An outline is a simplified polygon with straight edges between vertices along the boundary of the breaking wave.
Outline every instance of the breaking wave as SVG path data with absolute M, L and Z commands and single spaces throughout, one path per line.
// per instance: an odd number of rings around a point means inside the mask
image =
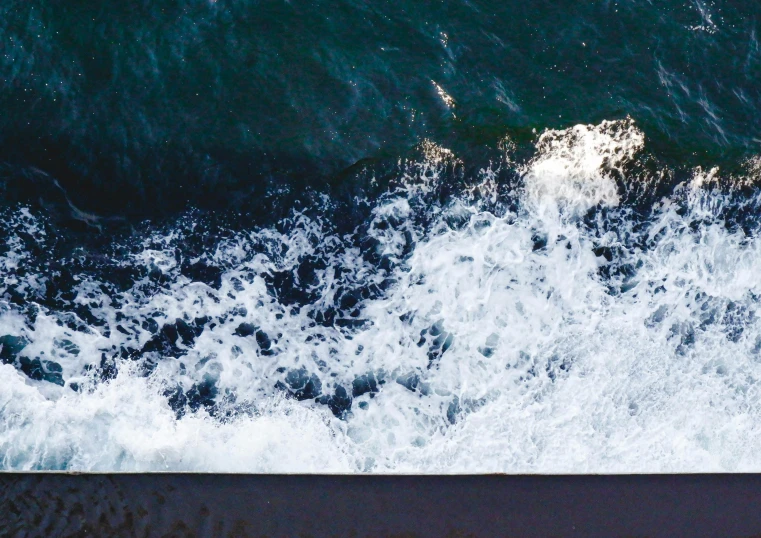
M 146 222 L 98 246 L 65 247 L 52 220 L 30 207 L 6 208 L 1 224 L 6 243 L 0 259 L 0 452 L 3 469 L 61 469 L 87 471 L 172 470 L 270 472 L 553 473 L 759 470 L 761 434 L 761 318 L 758 314 L 761 255 L 757 220 L 759 165 L 751 159 L 741 175 L 712 170 L 671 171 L 647 153 L 646 136 L 630 119 L 542 132 L 526 157 L 507 138 L 503 159 L 473 174 L 454 153 L 429 141 L 421 145 L 419 158 L 399 162 L 394 176 L 377 196 L 354 197 L 349 205 L 325 195 L 305 192 L 302 207 L 269 227 L 227 227 L 191 210 L 171 224 Z

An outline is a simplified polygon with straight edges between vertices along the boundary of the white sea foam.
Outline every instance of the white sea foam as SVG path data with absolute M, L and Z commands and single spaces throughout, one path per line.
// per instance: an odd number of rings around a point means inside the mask
M 24 380 L 11 366 L 3 365 L 0 369 L 4 386 L 0 398 L 2 433 L 0 440 L 3 468 L 23 470 L 50 469 L 84 469 L 92 471 L 137 470 L 151 471 L 266 472 L 307 472 L 323 469 L 327 472 L 347 472 L 353 468 L 350 458 L 334 440 L 341 432 L 341 424 L 330 424 L 320 415 L 286 401 L 277 400 L 265 403 L 253 416 L 243 416 L 225 423 L 211 419 L 202 411 L 179 421 L 145 379 L 135 375 L 123 375 L 87 394 L 66 391 L 57 398 L 46 398 Z
M 9 365 L 0 367 L 0 452 L 6 469 L 185 470 L 285 472 L 605 472 L 740 471 L 761 469 L 761 413 L 758 384 L 761 379 L 761 326 L 757 315 L 761 250 L 757 237 L 725 225 L 723 213 L 731 199 L 710 187 L 721 171 L 700 171 L 655 206 L 648 221 L 637 224 L 621 200 L 617 181 L 635 182 L 627 170 L 645 144 L 643 134 L 628 120 L 547 132 L 538 139 L 536 155 L 522 166 L 518 211 L 493 209 L 500 187 L 486 170 L 481 184 L 442 208 L 425 198 L 441 183 L 440 170 L 456 161 L 452 153 L 429 144 L 426 161 L 410 166 L 400 189 L 376 200 L 364 233 L 386 268 L 371 262 L 351 238 L 336 234 L 329 223 L 298 214 L 277 228 L 235 235 L 208 255 L 225 268 L 219 290 L 180 276 L 172 244 L 184 231 L 156 232 L 129 262 L 160 270 L 170 284 L 160 290 L 139 284 L 122 296 L 106 292 L 97 283 L 82 279 L 76 299 L 107 319 L 110 327 L 76 331 L 58 323 L 62 314 L 42 310 L 30 328 L 17 310 L 3 303 L 0 334 L 25 335 L 31 342 L 23 353 L 56 358 L 66 379 L 84 387 L 78 392 L 43 381 L 31 381 Z M 150 317 L 161 323 L 206 316 L 215 321 L 177 358 L 164 357 L 146 378 L 137 363 L 124 362 L 115 380 L 97 381 L 84 367 L 99 364 L 104 350 L 127 345 L 140 349 L 152 335 L 139 324 Z M 285 375 L 300 368 L 320 378 L 325 395 L 369 372 L 385 382 L 378 393 L 357 396 L 345 420 L 336 419 L 325 404 L 285 399 L 275 383 Z M 235 414 L 211 417 L 201 408 L 178 419 L 162 392 L 178 385 L 186 392 L 206 380 L 218 388 L 217 400 L 234 397 Z M 298 268 L 306 257 L 318 259 L 312 301 L 288 305 L 267 286 L 268 277 Z M 314 312 L 328 308 L 352 285 L 384 287 L 336 316 L 358 324 L 314 323 Z M 242 322 L 250 323 L 271 337 L 271 348 L 234 333 Z M 8 268 L 29 254 L 16 243 L 1 261 Z M 610 211 L 593 226 L 579 218 L 597 205 Z M 35 219 L 26 212 L 18 218 L 29 228 Z
M 613 206 L 618 205 L 619 197 L 613 173 L 621 173 L 621 166 L 631 161 L 644 145 L 644 134 L 636 128 L 631 120 L 623 121 L 604 121 L 598 126 L 580 125 L 564 130 L 548 130 L 541 135 L 537 143 L 537 155 L 528 165 L 525 175 L 528 203 L 535 204 L 540 215 L 544 206 L 550 206 L 548 211 L 555 211 L 558 206 L 575 214 L 585 211 L 598 204 Z

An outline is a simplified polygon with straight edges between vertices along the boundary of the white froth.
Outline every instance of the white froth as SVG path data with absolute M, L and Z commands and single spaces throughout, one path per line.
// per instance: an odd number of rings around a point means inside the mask
M 487 170 L 482 185 L 445 207 L 428 208 L 431 224 L 415 220 L 454 155 L 434 145 L 427 146 L 432 158 L 409 168 L 403 188 L 376 201 L 366 233 L 390 268 L 382 271 L 370 264 L 348 238 L 336 236 L 328 224 L 297 214 L 277 229 L 253 230 L 222 243 L 212 256 L 227 268 L 219 291 L 179 276 L 170 235 L 152 237 L 132 262 L 160 269 L 172 284 L 148 295 L 137 284 L 118 307 L 95 283 L 82 281 L 77 301 L 97 304 L 109 321 L 110 335 L 95 327 L 85 334 L 58 325 L 56 312 L 41 312 L 32 328 L 5 302 L 0 313 L 0 334 L 21 334 L 33 341 L 26 353 L 56 357 L 68 382 L 83 383 L 81 392 L 26 378 L 10 366 L 0 366 L 0 452 L 5 469 L 184 470 L 272 472 L 497 472 L 518 473 L 756 471 L 761 469 L 761 399 L 761 318 L 757 315 L 761 250 L 757 238 L 725 226 L 721 215 L 727 199 L 706 187 L 719 172 L 701 172 L 658 204 L 644 230 L 635 231 L 620 200 L 616 184 L 645 142 L 630 120 L 543 133 L 534 156 L 525 166 L 519 212 L 491 211 L 482 194 L 494 197 L 499 187 Z M 160 323 L 206 316 L 220 320 L 204 331 L 182 357 L 163 359 L 147 379 L 125 364 L 114 380 L 96 383 L 82 372 L 85 365 L 99 363 L 102 349 L 123 345 L 142 346 L 151 335 L 135 326 L 129 337 L 116 330 L 118 310 L 126 320 L 155 316 Z M 272 374 L 280 367 L 319 373 L 325 394 L 371 371 L 387 380 L 378 394 L 357 397 L 345 421 L 337 420 L 323 404 L 283 399 Z M 242 412 L 227 421 L 211 417 L 202 410 L 177 418 L 161 391 L 178 384 L 185 390 L 205 379 L 214 379 L 221 394 L 235 394 Z M 315 325 L 307 310 L 331 305 L 342 287 L 351 283 L 380 284 L 388 279 L 393 282 L 382 294 L 360 301 L 358 317 L 368 322 L 351 330 Z M 306 255 L 321 259 L 314 307 L 285 305 L 267 289 L 267 275 L 296 269 Z M 272 337 L 274 354 L 263 353 L 254 339 L 234 335 L 242 320 L 255 325 Z M 612 209 L 614 222 L 591 229 L 576 217 L 599 204 Z M 1 260 L 7 267 L 27 255 L 19 243 Z M 420 378 L 416 391 L 409 390 L 395 380 L 413 372 Z M 79 346 L 76 356 L 55 343 L 65 339 Z M 435 354 L 434 337 L 448 349 Z M 616 253 L 610 265 L 605 249 Z
M 123 375 L 85 395 L 67 391 L 58 399 L 46 399 L 10 366 L 2 365 L 0 371 L 4 382 L 0 397 L 0 450 L 3 468 L 22 470 L 59 469 L 98 471 L 134 471 L 275 472 L 346 472 L 352 469 L 351 460 L 333 440 L 340 431 L 340 425 L 331 425 L 319 415 L 285 401 L 268 402 L 252 416 L 244 415 L 227 423 L 219 423 L 201 412 L 178 421 L 146 380 L 136 376 Z
M 572 214 L 582 213 L 598 204 L 615 207 L 620 201 L 613 173 L 622 173 L 622 166 L 631 161 L 644 145 L 644 134 L 636 128 L 631 120 L 618 121 L 605 121 L 598 125 L 579 125 L 563 130 L 547 130 L 538 139 L 536 156 L 528 165 L 524 177 L 527 193 L 527 202 L 533 204 L 542 212 L 547 205 L 552 213 L 557 207 L 564 208 Z

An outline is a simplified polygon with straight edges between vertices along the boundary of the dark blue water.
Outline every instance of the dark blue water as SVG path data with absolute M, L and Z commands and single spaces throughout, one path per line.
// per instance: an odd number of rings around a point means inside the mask
M 0 454 L 3 468 L 416 471 L 488 471 L 723 470 L 758 469 L 761 462 L 750 448 L 761 436 L 756 380 L 761 378 L 758 187 L 761 176 L 761 8 L 753 2 L 503 2 L 469 1 L 419 3 L 186 0 L 141 2 L 7 1 L 0 6 L 0 186 L 2 196 L 0 286 Z
M 118 3 L 64 2 L 6 2 L 2 8 L 0 157 L 11 179 L 36 167 L 56 177 L 72 196 L 92 210 L 110 214 L 141 214 L 176 210 L 188 204 L 222 206 L 234 203 L 231 197 L 261 198 L 269 189 L 304 184 L 320 187 L 342 181 L 341 171 L 359 162 L 394 160 L 427 137 L 475 160 L 491 153 L 506 134 L 529 141 L 533 131 L 632 116 L 648 137 L 648 149 L 676 165 L 732 164 L 757 150 L 761 136 L 760 104 L 761 53 L 757 35 L 759 8 L 752 2 L 545 2 L 445 2 L 407 6 L 382 2 L 159 2 Z M 451 97 L 451 107 L 439 94 L 438 87 Z

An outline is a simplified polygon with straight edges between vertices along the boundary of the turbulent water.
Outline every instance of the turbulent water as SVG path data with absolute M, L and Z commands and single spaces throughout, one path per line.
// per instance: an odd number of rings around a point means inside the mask
M 8 2 L 0 6 L 3 80 L 0 96 L 0 177 L 4 199 L 0 216 L 0 467 L 7 469 L 386 473 L 756 471 L 761 470 L 761 191 L 761 49 L 756 34 L 761 10 L 750 2 L 742 8 L 700 1 L 557 3 L 460 1 L 429 9 L 357 2 L 185 1 L 92 7 L 92 3 Z

